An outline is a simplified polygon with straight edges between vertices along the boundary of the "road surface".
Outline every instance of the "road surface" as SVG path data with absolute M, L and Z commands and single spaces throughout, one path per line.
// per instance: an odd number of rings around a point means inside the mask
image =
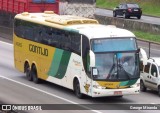
M 75 110 L 77 111 L 72 110 L 66 111 L 67 110 L 46 111 L 27 111 L 27 113 L 52 113 L 56 112 L 61 113 L 109 113 L 118 113 L 116 112 L 123 113 L 129 113 L 127 112 L 134 113 L 159 113 L 159 111 L 157 110 L 142 110 L 144 111 L 136 110 L 121 110 L 117 111 L 116 108 L 117 107 L 119 106 L 109 104 L 160 104 L 159 98 L 157 92 L 151 91 L 146 92 L 142 92 L 138 95 L 131 95 L 125 96 L 122 98 L 107 97 L 105 98 L 93 98 L 87 97 L 84 99 L 78 99 L 71 90 L 61 87 L 51 83 L 45 82 L 42 84 L 34 84 L 33 82 L 27 81 L 27 80 L 24 74 L 19 72 L 14 68 L 13 55 L 13 45 L 5 42 L 0 41 L 0 101 L 1 103 L 10 104 L 79 104 L 101 104 L 105 109 L 105 106 L 109 106 L 113 107 L 115 106 L 115 108 L 115 110 L 92 110 L 92 108 L 86 108 L 91 110 Z M 85 107 L 83 105 L 79 107 Z M 23 110 L 19 113 L 24 112 Z
M 136 21 L 140 21 L 141 22 L 155 24 L 160 25 L 160 18 L 147 16 L 142 15 L 141 19 L 140 20 L 136 18 L 132 18 L 128 20 Z M 108 10 L 104 9 L 96 8 L 95 13 L 96 15 L 100 15 L 105 16 L 113 17 L 113 11 L 112 10 Z

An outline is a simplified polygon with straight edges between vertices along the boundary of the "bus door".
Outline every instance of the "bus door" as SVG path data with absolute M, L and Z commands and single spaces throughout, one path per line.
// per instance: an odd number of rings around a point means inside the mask
M 85 80 L 83 80 L 84 82 L 83 83 L 85 84 L 83 84 L 85 91 L 86 94 L 91 95 L 92 93 L 91 94 L 92 90 L 91 92 L 92 88 L 91 90 L 92 82 L 92 80 L 90 66 L 90 53 L 89 52 L 90 48 L 89 44 L 89 40 L 86 36 L 82 35 L 81 34 L 82 40 L 82 53 L 81 53 L 83 65 L 82 70 L 82 75 Z

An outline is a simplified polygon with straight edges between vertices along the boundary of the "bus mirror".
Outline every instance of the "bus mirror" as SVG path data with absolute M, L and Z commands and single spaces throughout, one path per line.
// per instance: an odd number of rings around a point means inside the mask
M 147 59 L 148 61 L 147 55 L 144 49 L 140 48 L 140 52 L 142 56 L 142 59 L 143 65 L 147 65 Z
M 95 56 L 94 52 L 90 50 L 90 67 L 95 67 Z
M 147 65 L 147 61 L 145 60 L 143 60 L 143 65 Z
M 140 48 L 138 48 L 137 51 L 137 53 L 140 53 Z

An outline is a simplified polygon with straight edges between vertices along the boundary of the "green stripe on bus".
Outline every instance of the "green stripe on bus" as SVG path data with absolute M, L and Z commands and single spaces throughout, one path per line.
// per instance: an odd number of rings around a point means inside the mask
M 129 81 L 123 81 L 125 82 L 121 82 L 120 85 L 121 86 L 126 86 L 127 85 Z
M 61 79 L 65 76 L 70 59 L 71 53 L 72 52 L 64 51 L 62 56 L 59 68 L 57 73 L 55 77 Z
M 132 85 L 136 83 L 138 79 L 133 79 L 135 80 L 129 80 L 128 85 L 127 83 L 128 86 Z
M 130 86 L 136 83 L 137 81 L 137 79 L 133 80 L 131 80 L 125 81 L 120 83 L 120 86 Z
M 51 64 L 50 69 L 48 73 L 48 75 L 53 76 L 53 77 L 56 76 L 57 73 L 60 65 L 61 59 L 63 54 L 63 50 L 57 49 L 56 48 L 54 55 L 53 54 L 53 59 Z

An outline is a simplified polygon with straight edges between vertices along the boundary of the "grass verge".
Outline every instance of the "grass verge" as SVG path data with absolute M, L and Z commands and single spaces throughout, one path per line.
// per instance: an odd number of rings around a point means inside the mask
M 160 17 L 160 0 L 96 0 L 96 6 L 100 8 L 114 9 L 117 5 L 118 6 L 119 3 L 129 2 L 130 3 L 138 3 L 141 8 L 142 8 L 143 14 L 154 16 L 156 16 Z
M 158 43 L 160 43 L 160 35 L 153 34 L 140 31 L 133 31 L 133 32 L 136 36 L 137 37 L 141 39 L 142 39 L 155 42 Z

